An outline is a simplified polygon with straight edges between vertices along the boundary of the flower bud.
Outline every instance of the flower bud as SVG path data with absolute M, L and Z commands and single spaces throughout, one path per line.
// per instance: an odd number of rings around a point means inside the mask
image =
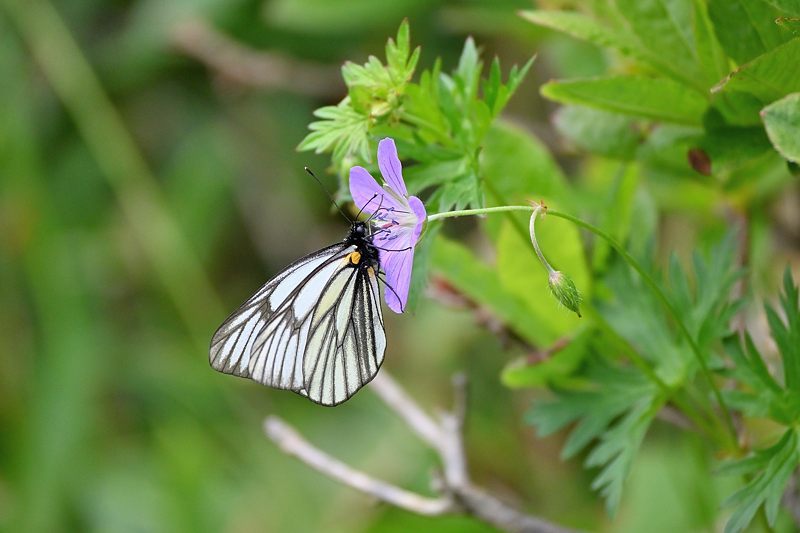
M 553 271 L 549 273 L 548 282 L 549 287 L 552 293 L 557 300 L 568 309 L 574 312 L 581 318 L 579 307 L 582 300 L 582 296 L 571 279 L 559 271 Z

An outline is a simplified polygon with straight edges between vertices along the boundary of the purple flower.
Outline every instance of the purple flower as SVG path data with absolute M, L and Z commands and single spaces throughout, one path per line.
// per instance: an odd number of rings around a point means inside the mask
M 378 145 L 378 164 L 385 183 L 382 188 L 365 168 L 356 166 L 350 169 L 350 191 L 356 206 L 365 213 L 369 214 L 377 230 L 374 234 L 373 243 L 379 250 L 381 268 L 386 274 L 386 284 L 385 299 L 389 308 L 396 313 L 402 313 L 406 306 L 413 262 L 414 248 L 419 238 L 427 215 L 423 204 L 416 196 L 409 196 L 402 175 L 402 168 L 393 139 L 384 137 Z

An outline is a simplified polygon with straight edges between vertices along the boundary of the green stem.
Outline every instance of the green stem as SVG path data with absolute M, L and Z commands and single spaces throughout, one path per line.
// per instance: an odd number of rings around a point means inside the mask
M 552 275 L 555 271 L 548 262 L 540 249 L 538 242 L 535 235 L 535 222 L 538 217 L 538 215 L 544 208 L 541 206 L 534 206 L 534 213 L 531 217 L 530 222 L 530 238 L 535 251 L 540 261 L 545 267 L 548 273 Z
M 724 423 L 730 435 L 730 443 L 734 449 L 738 449 L 737 435 L 731 413 L 721 393 L 714 380 L 710 370 L 700 351 L 699 347 L 678 312 L 655 281 L 639 263 L 627 252 L 623 246 L 612 237 L 601 229 L 583 220 L 568 214 L 556 211 L 548 210 L 548 215 L 564 219 L 593 233 L 607 242 L 639 275 L 648 287 L 656 296 L 669 313 L 686 339 L 695 358 L 700 366 L 701 372 L 707 381 L 724 416 Z M 502 206 L 476 209 L 462 210 L 435 214 L 428 216 L 428 222 L 447 218 L 495 213 L 500 212 L 521 211 L 534 212 L 540 206 Z
M 428 222 L 449 218 L 479 215 L 502 212 L 523 211 L 532 212 L 539 206 L 499 206 L 497 207 L 489 207 L 485 208 L 461 210 L 432 214 L 427 217 Z

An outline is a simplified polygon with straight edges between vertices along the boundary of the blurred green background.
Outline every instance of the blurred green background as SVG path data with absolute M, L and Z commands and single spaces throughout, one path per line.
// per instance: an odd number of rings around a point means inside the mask
M 361 62 L 381 51 L 404 17 L 410 19 L 413 43 L 423 46 L 422 68 L 441 55 L 446 66 L 455 64 L 467 35 L 473 35 L 487 58 L 497 54 L 507 66 L 540 55 L 505 116 L 550 145 L 569 174 L 577 159 L 559 146 L 549 117 L 555 106 L 542 101 L 537 88 L 549 78 L 599 74 L 607 62 L 599 49 L 530 25 L 516 11 L 533 7 L 532 1 L 326 0 L 91 0 L 55 2 L 0 1 L 0 436 L 0 528 L 10 531 L 487 531 L 488 527 L 467 518 L 425 518 L 382 506 L 323 477 L 277 450 L 260 431 L 264 415 L 274 412 L 296 425 L 314 442 L 353 465 L 405 487 L 426 493 L 436 459 L 367 388 L 341 407 L 324 409 L 295 395 L 211 371 L 206 358 L 209 338 L 226 315 L 274 273 L 297 257 L 342 238 L 347 226 L 303 168 L 307 164 L 334 187 L 326 157 L 295 151 L 317 106 L 336 103 L 345 95 L 338 68 L 346 59 Z M 698 444 L 667 426 L 656 430 L 653 445 L 643 451 L 629 485 L 628 496 L 612 526 L 589 487 L 593 474 L 558 458 L 562 435 L 541 440 L 522 421 L 533 394 L 504 388 L 498 376 L 513 355 L 467 311 L 451 309 L 428 298 L 413 315 L 387 316 L 389 345 L 385 367 L 426 407 L 450 404 L 450 375 L 464 369 L 472 382 L 467 444 L 474 479 L 528 510 L 561 524 L 595 530 L 648 531 L 703 530 L 719 503 L 707 477 L 709 465 Z

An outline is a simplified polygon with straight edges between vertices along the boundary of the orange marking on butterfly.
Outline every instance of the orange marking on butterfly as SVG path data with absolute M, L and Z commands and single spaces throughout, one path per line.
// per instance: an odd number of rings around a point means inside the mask
M 361 255 L 359 251 L 354 251 L 349 254 L 346 258 L 346 259 L 349 263 L 350 264 L 354 265 L 358 265 L 361 259 Z

